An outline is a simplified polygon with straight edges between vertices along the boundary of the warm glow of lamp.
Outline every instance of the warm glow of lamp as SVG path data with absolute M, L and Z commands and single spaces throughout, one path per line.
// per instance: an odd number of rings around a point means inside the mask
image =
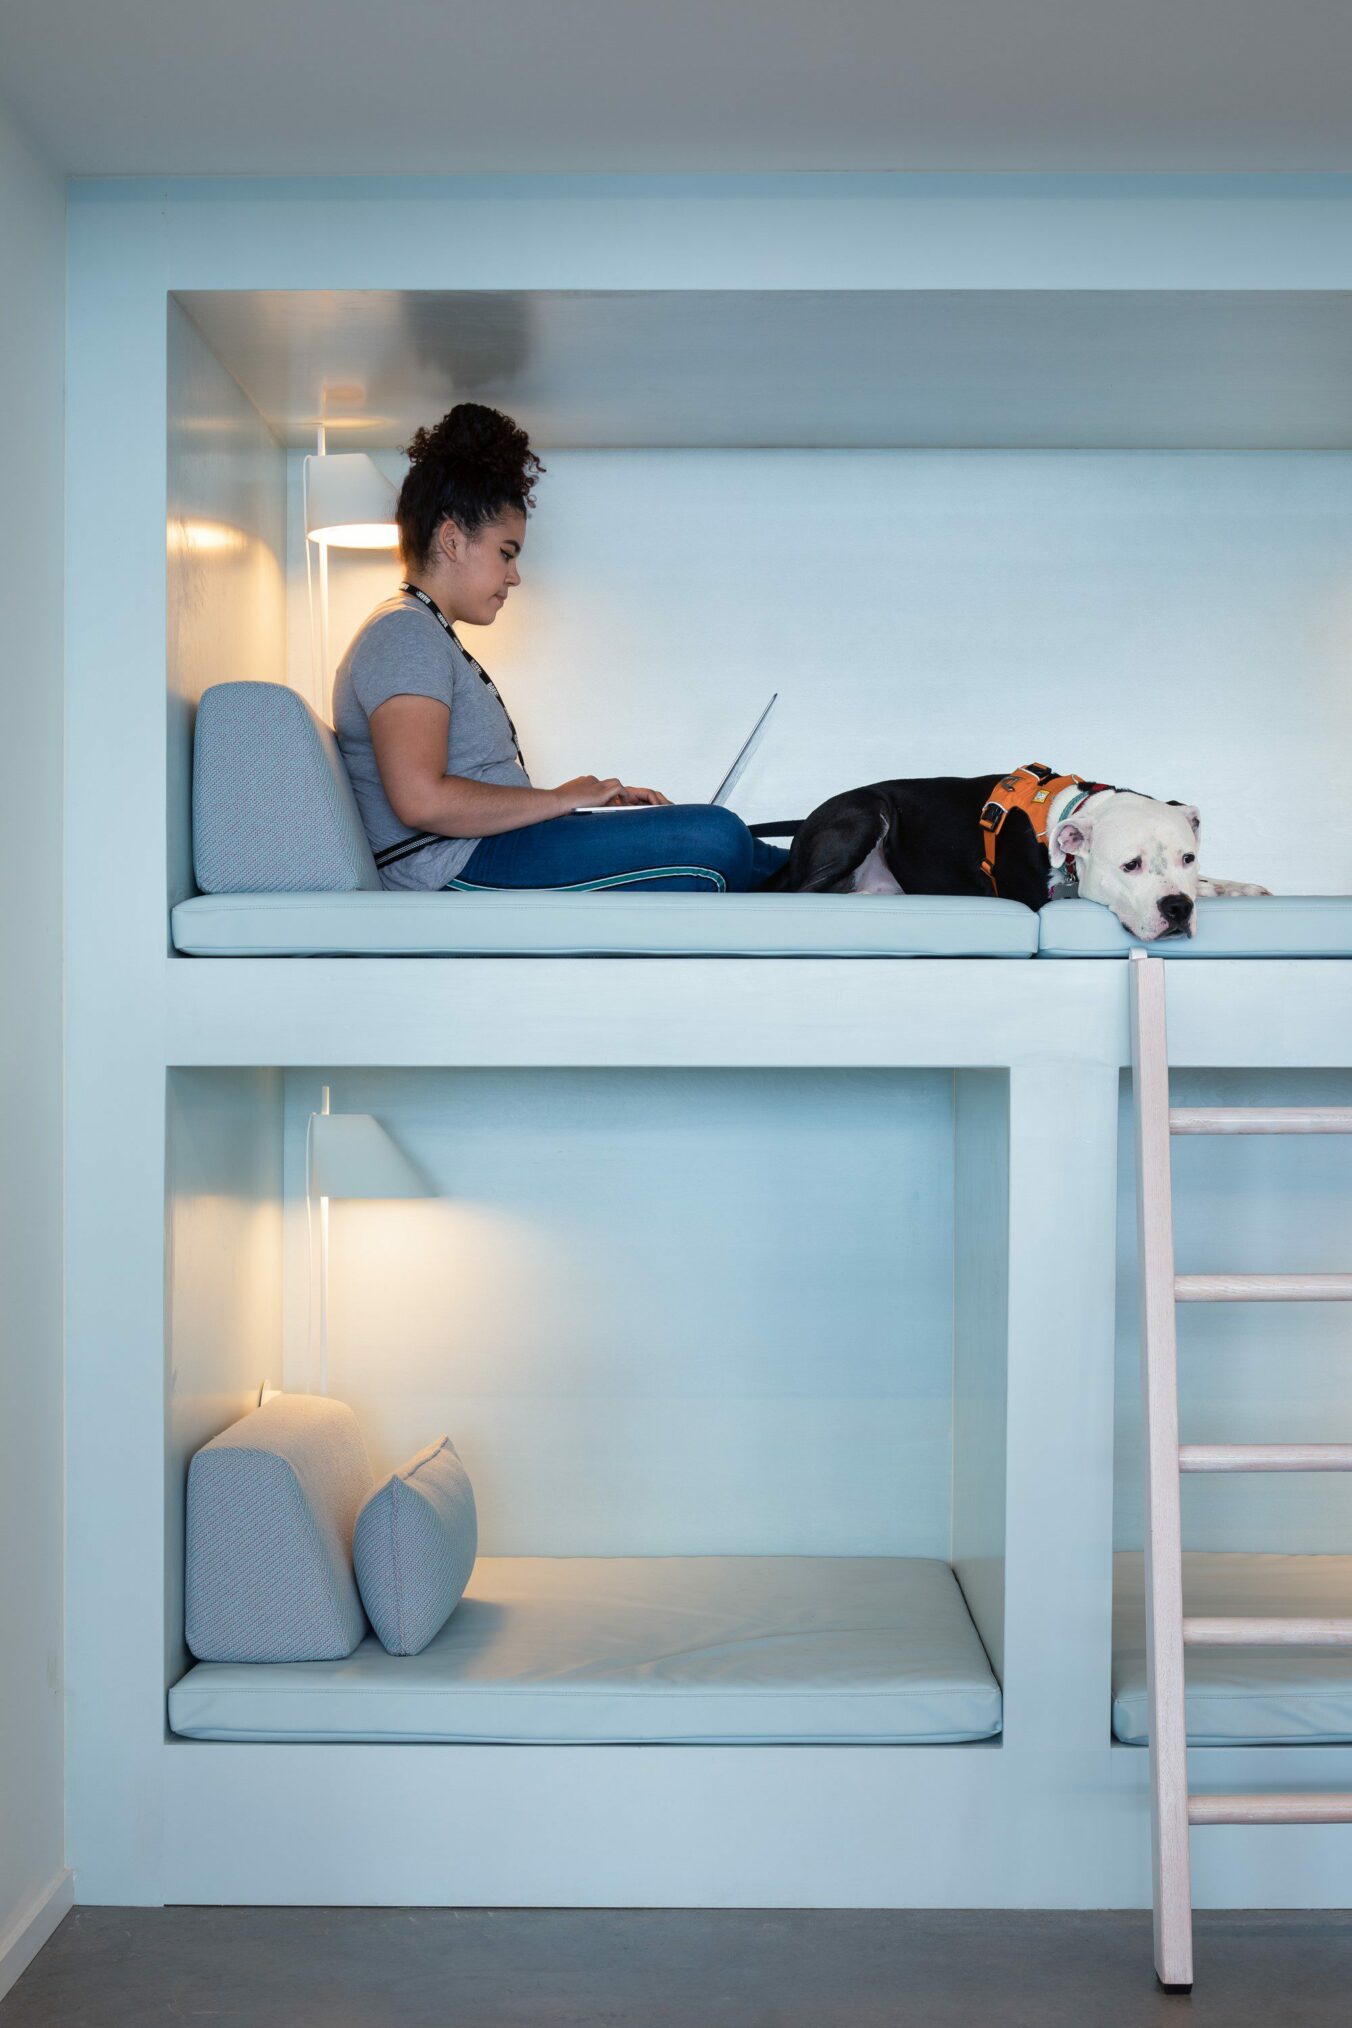
M 310 540 L 327 546 L 357 549 L 381 550 L 398 546 L 398 527 L 384 523 L 358 524 L 354 523 L 316 529 L 310 532 Z
M 318 1288 L 317 1319 L 318 1393 L 327 1393 L 329 1284 L 329 1203 L 332 1198 L 378 1200 L 428 1198 L 437 1194 L 374 1116 L 363 1114 L 335 1114 L 329 1111 L 329 1087 L 324 1086 L 321 1111 L 309 1115 L 307 1144 L 306 1195 L 313 1249 L 315 1212 L 318 1220 L 317 1270 Z
M 305 460 L 305 513 L 307 538 L 318 545 L 360 549 L 394 548 L 398 543 L 396 490 L 365 452 L 307 456 Z
M 171 553 L 190 556 L 207 555 L 243 554 L 247 551 L 248 541 L 242 530 L 229 524 L 191 518 L 180 518 L 169 522 L 167 545 Z

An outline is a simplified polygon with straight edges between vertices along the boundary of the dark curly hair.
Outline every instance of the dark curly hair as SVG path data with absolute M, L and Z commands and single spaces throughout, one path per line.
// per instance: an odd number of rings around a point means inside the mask
M 526 514 L 534 504 L 533 484 L 545 468 L 530 446 L 526 432 L 504 413 L 479 403 L 461 402 L 431 428 L 420 428 L 405 449 L 411 464 L 398 497 L 397 516 L 403 559 L 409 569 L 427 566 L 437 530 L 448 516 L 471 538 L 509 507 Z

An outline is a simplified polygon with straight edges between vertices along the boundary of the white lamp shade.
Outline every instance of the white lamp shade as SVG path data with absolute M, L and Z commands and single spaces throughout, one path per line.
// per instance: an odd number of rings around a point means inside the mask
M 385 548 L 398 546 L 397 491 L 365 452 L 306 457 L 306 535 L 315 543 L 348 548 Z
M 436 1194 L 374 1116 L 316 1112 L 310 1119 L 310 1185 L 313 1195 L 323 1198 L 399 1199 L 426 1198 Z

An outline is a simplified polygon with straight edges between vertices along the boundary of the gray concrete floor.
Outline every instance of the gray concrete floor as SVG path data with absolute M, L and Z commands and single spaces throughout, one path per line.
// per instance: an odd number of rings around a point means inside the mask
M 1197 1918 L 1197 1983 L 1191 1997 L 1166 1997 L 1153 1982 L 1149 1916 L 1113 1913 L 963 1912 L 187 1909 L 129 1910 L 75 1909 L 0 2007 L 0 2028 L 312 2028 L 596 2028 L 627 2024 L 679 2024 L 679 2028 L 1003 2028 L 1220 2028 L 1281 2022 L 1295 2028 L 1352 2023 L 1352 1913 L 1217 1913 Z

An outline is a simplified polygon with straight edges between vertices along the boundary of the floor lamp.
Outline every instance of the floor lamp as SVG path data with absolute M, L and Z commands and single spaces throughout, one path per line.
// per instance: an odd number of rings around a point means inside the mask
M 321 429 L 319 453 L 304 457 L 302 487 L 306 543 L 307 584 L 312 644 L 317 643 L 318 665 L 312 664 L 312 686 L 316 709 L 321 717 L 328 718 L 329 650 L 328 552 L 331 547 L 360 550 L 397 548 L 396 490 L 366 453 L 326 453 Z M 318 595 L 318 625 L 311 548 L 317 553 Z
M 327 1395 L 330 1243 L 329 1206 L 332 1198 L 376 1200 L 425 1199 L 437 1194 L 376 1118 L 368 1114 L 332 1113 L 329 1086 L 322 1087 L 321 1110 L 308 1116 L 306 1152 L 306 1199 L 312 1262 L 311 1289 L 315 1288 L 317 1266 L 317 1300 L 312 1304 L 311 1371 L 318 1371 L 318 1393 Z

